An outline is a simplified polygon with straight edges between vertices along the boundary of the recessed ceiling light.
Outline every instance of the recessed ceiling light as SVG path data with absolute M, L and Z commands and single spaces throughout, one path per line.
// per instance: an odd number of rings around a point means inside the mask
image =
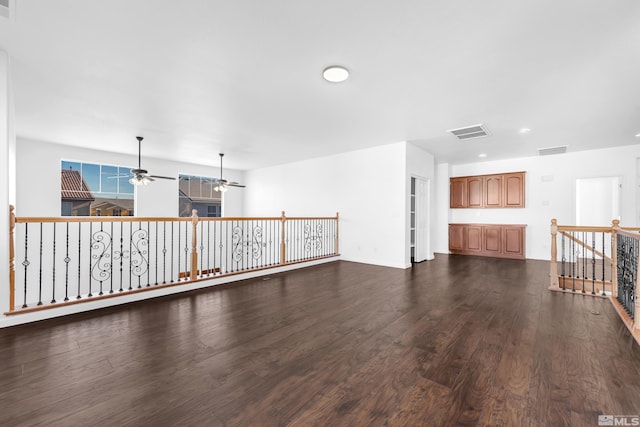
M 348 79 L 349 75 L 349 71 L 346 67 L 335 65 L 333 65 L 328 67 L 323 70 L 323 75 L 324 79 L 328 81 L 333 83 L 337 83 L 342 82 Z
M 519 133 L 524 134 L 531 132 L 531 129 L 529 128 L 521 128 L 519 131 Z
M 487 157 L 487 154 L 483 153 L 482 153 L 478 155 L 479 158 L 483 158 Z
M 639 133 L 634 136 L 636 137 L 640 137 L 640 133 Z

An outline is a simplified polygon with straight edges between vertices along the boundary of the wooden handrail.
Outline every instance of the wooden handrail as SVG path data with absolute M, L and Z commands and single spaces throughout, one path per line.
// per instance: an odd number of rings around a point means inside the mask
M 558 225 L 558 231 L 574 231 L 597 232 L 611 232 L 612 227 L 597 226 L 574 226 Z
M 56 222 L 61 223 L 92 222 L 96 223 L 103 222 L 167 222 L 174 221 L 191 222 L 193 217 L 124 217 L 114 216 L 86 217 L 71 216 L 67 217 L 15 217 L 15 223 L 51 223 Z M 260 220 L 265 221 L 270 220 L 277 221 L 281 221 L 283 217 L 199 217 L 199 221 L 252 221 Z M 339 218 L 337 217 L 286 217 L 287 220 L 336 220 Z

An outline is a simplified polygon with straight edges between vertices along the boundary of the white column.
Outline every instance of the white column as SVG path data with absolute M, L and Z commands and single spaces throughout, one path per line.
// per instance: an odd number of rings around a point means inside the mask
M 9 204 L 15 202 L 15 137 L 13 125 L 13 107 L 10 81 L 9 56 L 7 52 L 0 51 L 0 313 L 3 313 L 9 309 L 9 244 L 8 240 L 9 232 Z

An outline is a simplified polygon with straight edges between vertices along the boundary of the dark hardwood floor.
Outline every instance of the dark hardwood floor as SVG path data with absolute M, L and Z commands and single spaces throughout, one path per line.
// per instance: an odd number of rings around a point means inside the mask
M 640 350 L 607 300 L 548 291 L 548 262 L 438 255 L 435 260 L 402 270 L 346 262 L 336 262 L 219 287 L 0 330 L 0 425 L 7 426 L 235 426 L 292 425 L 299 426 L 435 426 L 442 425 L 541 426 L 596 426 L 599 414 L 640 415 Z

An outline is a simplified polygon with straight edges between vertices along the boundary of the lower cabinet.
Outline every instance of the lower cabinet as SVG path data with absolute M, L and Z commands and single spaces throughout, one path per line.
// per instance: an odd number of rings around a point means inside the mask
M 451 253 L 504 258 L 525 259 L 525 229 L 526 225 L 518 224 L 449 224 L 449 249 Z

